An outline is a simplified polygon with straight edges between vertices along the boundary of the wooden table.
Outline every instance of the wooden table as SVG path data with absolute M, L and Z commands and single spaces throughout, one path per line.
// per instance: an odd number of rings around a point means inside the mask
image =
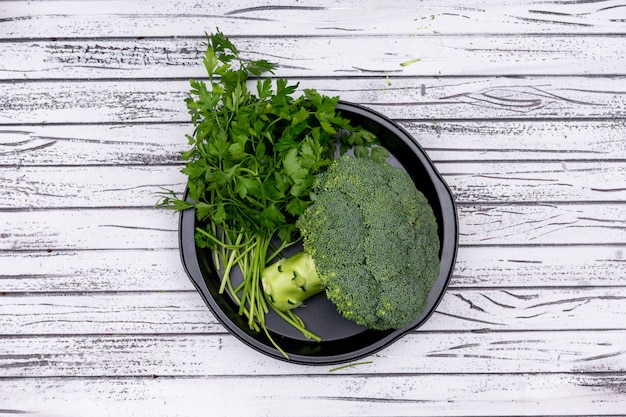
M 619 0 L 596 1 L 452 0 L 426 1 L 175 1 L 13 1 L 0 4 L 0 415 L 83 416 L 443 416 L 626 415 L 626 3 Z M 460 219 L 460 245 L 455 272 L 445 298 L 425 326 L 368 359 L 373 363 L 330 373 L 330 367 L 302 366 L 266 358 L 236 340 L 213 318 L 183 271 L 179 257 L 176 215 L 152 208 L 162 187 L 184 190 L 179 153 L 188 147 L 184 135 L 192 130 L 183 100 L 189 88 L 188 78 L 203 78 L 204 34 L 218 27 L 251 58 L 267 58 L 281 65 L 276 75 L 349 101 L 361 103 L 400 122 L 426 150 L 455 193 Z

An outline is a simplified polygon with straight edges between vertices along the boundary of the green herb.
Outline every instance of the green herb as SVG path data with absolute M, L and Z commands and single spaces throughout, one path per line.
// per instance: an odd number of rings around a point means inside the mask
M 417 59 L 412 59 L 401 63 L 400 66 L 405 67 L 406 67 L 422 60 L 419 58 L 415 58 Z
M 264 332 L 277 349 L 286 354 L 272 339 L 265 325 L 265 315 L 269 310 L 260 282 L 261 270 L 283 250 L 301 240 L 294 222 L 311 203 L 310 193 L 314 175 L 324 169 L 338 155 L 336 141 L 341 141 L 340 154 L 353 147 L 355 155 L 377 159 L 386 157 L 381 147 L 372 153 L 370 148 L 378 142 L 375 136 L 362 128 L 354 126 L 337 111 L 338 97 L 327 97 L 307 88 L 300 96 L 295 97 L 299 84 L 291 85 L 284 79 L 259 78 L 262 74 L 272 72 L 276 65 L 265 60 L 244 60 L 230 40 L 219 31 L 207 36 L 207 48 L 203 61 L 209 80 L 190 80 L 191 90 L 186 102 L 195 130 L 188 138 L 190 149 L 181 155 L 186 164 L 181 172 L 187 176 L 188 199 L 182 200 L 172 190 L 157 203 L 158 207 L 177 210 L 194 209 L 200 225 L 195 232 L 196 246 L 214 251 L 215 263 L 222 275 L 220 293 L 229 294 L 238 305 L 240 314 L 246 316 L 250 328 Z M 318 336 L 305 329 L 304 324 L 294 313 L 276 312 L 310 339 L 319 340 Z M 230 278 L 235 270 L 240 270 L 244 280 L 236 285 Z M 249 90 L 252 77 L 256 78 L 256 84 Z
M 334 372 L 348 368 L 349 368 L 362 365 L 368 365 L 373 363 L 373 361 L 362 361 L 364 362 L 360 362 L 352 363 L 344 365 L 334 368 L 330 369 L 329 372 Z

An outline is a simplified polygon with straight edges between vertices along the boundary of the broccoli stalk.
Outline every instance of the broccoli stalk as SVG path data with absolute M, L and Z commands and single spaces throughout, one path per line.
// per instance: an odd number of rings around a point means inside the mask
M 301 306 L 306 299 L 324 290 L 322 286 L 315 268 L 312 257 L 308 253 L 303 251 L 296 254 L 288 258 L 283 258 L 267 267 L 263 272 L 262 277 L 262 283 L 266 297 L 273 307 L 281 311 L 285 312 L 294 308 Z
M 285 312 L 302 305 L 306 298 L 323 290 L 328 298 L 345 318 L 371 329 L 384 330 L 403 327 L 418 317 L 425 308 L 428 294 L 439 274 L 439 241 L 436 218 L 426 198 L 416 187 L 410 176 L 402 169 L 368 159 L 345 156 L 334 161 L 327 170 L 317 175 L 313 189 L 312 204 L 301 214 L 296 223 L 303 240 L 303 252 L 268 266 L 262 273 L 262 282 L 268 302 L 278 311 Z

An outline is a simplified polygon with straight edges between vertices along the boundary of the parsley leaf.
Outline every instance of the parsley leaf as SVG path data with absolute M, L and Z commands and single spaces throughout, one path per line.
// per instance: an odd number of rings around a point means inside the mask
M 207 35 L 206 48 L 202 61 L 209 80 L 190 80 L 189 95 L 185 100 L 194 128 L 193 135 L 186 135 L 190 148 L 180 155 L 186 166 L 180 171 L 187 176 L 188 200 L 180 199 L 171 191 L 156 206 L 177 210 L 195 209 L 197 224 L 195 239 L 197 246 L 211 248 L 216 256 L 215 265 L 222 273 L 220 292 L 228 292 L 238 304 L 240 313 L 246 317 L 251 329 L 264 330 L 264 315 L 268 309 L 261 288 L 260 273 L 269 261 L 273 243 L 278 237 L 278 251 L 300 240 L 295 223 L 296 219 L 312 201 L 311 190 L 315 175 L 332 162 L 339 141 L 342 154 L 351 147 L 358 156 L 379 159 L 386 157 L 384 149 L 373 146 L 379 143 L 376 137 L 359 126 L 354 126 L 337 111 L 338 97 L 327 97 L 312 89 L 306 89 L 297 97 L 299 84 L 291 84 L 285 79 L 259 78 L 273 72 L 277 65 L 264 59 L 254 60 L 244 59 L 235 45 L 220 30 Z M 230 272 L 238 267 L 243 276 L 243 283 L 236 287 L 230 282 Z M 294 321 L 293 325 L 308 335 L 300 322 Z M 251 91 L 248 86 L 254 77 L 258 78 Z

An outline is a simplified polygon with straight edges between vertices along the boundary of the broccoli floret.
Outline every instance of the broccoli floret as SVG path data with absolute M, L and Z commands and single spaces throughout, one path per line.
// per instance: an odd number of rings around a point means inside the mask
M 425 307 L 428 293 L 439 275 L 439 242 L 435 216 L 426 198 L 416 187 L 409 175 L 402 169 L 368 159 L 345 156 L 330 165 L 326 171 L 318 175 L 314 187 L 313 202 L 300 217 L 296 224 L 303 238 L 304 251 L 290 258 L 269 266 L 263 274 L 264 289 L 269 301 L 284 299 L 281 288 L 269 283 L 280 279 L 281 273 L 276 273 L 280 267 L 292 277 L 300 261 L 307 265 L 297 272 L 297 276 L 304 279 L 308 287 L 326 291 L 326 295 L 344 317 L 368 328 L 382 330 L 401 328 L 417 318 Z M 288 303 L 274 303 L 275 307 L 282 310 L 298 306 L 310 295 L 306 290 L 295 293 L 305 298 L 294 297 L 294 292 L 289 292 Z M 313 271 L 306 279 L 304 270 Z

